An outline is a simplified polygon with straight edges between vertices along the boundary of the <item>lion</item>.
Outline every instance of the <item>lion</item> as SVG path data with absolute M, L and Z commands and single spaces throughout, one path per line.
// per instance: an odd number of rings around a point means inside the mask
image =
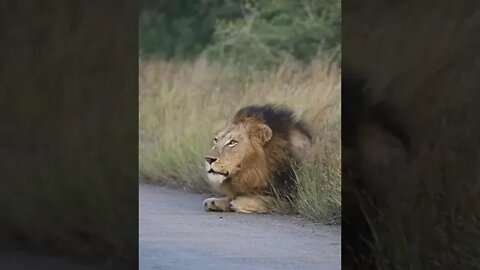
M 304 122 L 295 119 L 292 111 L 286 108 L 268 104 L 261 106 L 250 106 L 240 109 L 224 128 L 217 133 L 213 140 L 213 145 L 205 159 L 205 164 L 208 182 L 213 189 L 226 196 L 219 198 L 208 198 L 203 203 L 205 211 L 215 211 L 247 213 L 265 213 L 272 212 L 274 208 L 276 195 L 285 198 L 291 198 L 296 188 L 294 174 L 294 169 L 309 156 L 309 152 L 312 141 L 312 134 Z

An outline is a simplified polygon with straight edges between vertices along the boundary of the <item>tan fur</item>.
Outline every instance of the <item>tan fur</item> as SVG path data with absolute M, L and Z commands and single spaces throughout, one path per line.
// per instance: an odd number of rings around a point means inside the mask
M 218 141 L 214 145 L 207 156 L 218 159 L 210 165 L 206 164 L 207 170 L 212 169 L 217 172 L 229 174 L 229 179 L 216 175 L 209 174 L 209 182 L 216 191 L 226 195 L 230 203 L 230 208 L 213 206 L 211 202 L 217 203 L 218 198 L 210 198 L 204 201 L 204 206 L 207 211 L 233 211 L 245 213 L 263 213 L 271 211 L 273 207 L 273 198 L 265 195 L 273 169 L 282 164 L 288 164 L 290 160 L 290 153 L 294 152 L 301 156 L 305 154 L 306 142 L 300 143 L 302 139 L 299 131 L 292 129 L 290 140 L 285 140 L 274 134 L 268 126 L 254 118 L 239 118 L 232 121 L 222 130 L 217 135 Z M 227 144 L 233 139 L 239 142 L 233 148 Z M 221 199 L 222 206 L 225 200 Z M 299 143 L 294 144 L 293 140 Z
M 230 203 L 231 199 L 227 197 L 224 197 L 220 198 L 210 198 L 205 200 L 204 203 L 204 209 L 207 211 L 218 211 L 225 212 L 230 211 Z
M 244 195 L 246 196 L 241 196 L 231 201 L 230 206 L 232 211 L 243 213 L 267 213 L 271 211 L 274 203 L 274 199 L 270 196 L 256 195 Z

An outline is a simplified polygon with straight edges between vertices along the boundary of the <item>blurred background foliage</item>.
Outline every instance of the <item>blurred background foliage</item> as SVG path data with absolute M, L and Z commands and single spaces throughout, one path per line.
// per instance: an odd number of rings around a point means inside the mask
M 11 1 L 2 5 L 3 9 L 0 33 L 0 103 L 0 250 L 18 249 L 48 255 L 68 256 L 72 259 L 86 261 L 101 265 L 103 269 L 135 269 L 138 265 L 138 163 L 137 98 L 138 78 L 136 74 L 138 60 L 137 25 L 138 14 L 135 2 L 112 5 L 108 2 L 88 1 Z M 70 269 L 59 265 L 53 269 Z M 50 269 L 39 266 L 36 269 Z M 0 269 L 17 269 L 5 267 Z
M 203 56 L 212 61 L 226 62 L 257 67 L 268 67 L 277 66 L 287 60 L 295 60 L 305 63 L 316 57 L 320 57 L 335 63 L 339 63 L 340 57 L 340 39 L 341 9 L 340 0 L 301 0 L 297 1 L 281 0 L 262 0 L 258 1 L 236 0 L 180 0 L 176 1 L 156 0 L 140 0 L 139 37 L 139 50 L 142 58 L 158 57 L 164 59 L 190 59 Z

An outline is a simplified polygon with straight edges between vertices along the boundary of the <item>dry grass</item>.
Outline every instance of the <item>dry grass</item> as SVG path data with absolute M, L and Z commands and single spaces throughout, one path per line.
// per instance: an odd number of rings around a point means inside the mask
M 212 136 L 240 108 L 245 105 L 270 103 L 286 105 L 294 110 L 296 114 L 310 124 L 316 136 L 315 143 L 315 153 L 313 161 L 297 172 L 300 185 L 299 196 L 294 208 L 300 213 L 311 218 L 327 222 L 337 217 L 340 212 L 340 70 L 324 66 L 318 61 L 305 69 L 291 63 L 280 66 L 275 70 L 261 73 L 235 69 L 234 67 L 210 64 L 201 60 L 193 62 L 169 62 L 149 60 L 140 62 L 139 132 L 140 137 L 139 148 L 140 153 L 139 162 L 141 178 L 147 182 L 184 186 L 197 191 L 210 191 L 205 181 L 202 157 L 209 147 Z

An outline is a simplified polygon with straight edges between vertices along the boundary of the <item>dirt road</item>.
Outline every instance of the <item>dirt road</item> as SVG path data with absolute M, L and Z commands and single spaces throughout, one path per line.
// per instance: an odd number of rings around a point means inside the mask
M 140 185 L 139 190 L 139 223 L 140 269 L 185 270 L 222 269 L 226 270 L 295 269 L 335 270 L 340 268 L 341 249 L 340 242 L 340 227 L 315 224 L 293 216 L 265 215 L 251 215 L 232 213 L 220 213 L 204 212 L 202 202 L 206 195 L 192 194 L 163 187 Z

